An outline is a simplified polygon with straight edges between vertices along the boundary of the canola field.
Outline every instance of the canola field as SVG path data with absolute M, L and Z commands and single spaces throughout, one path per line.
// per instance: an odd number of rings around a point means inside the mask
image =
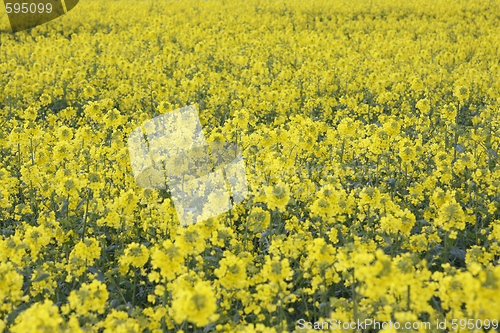
M 500 1 L 424 0 L 394 2 L 389 0 L 277 1 L 102 1 L 82 0 L 71 12 L 42 26 L 13 34 L 4 11 L 0 21 L 0 333 L 61 332 L 316 332 L 318 328 L 333 332 L 444 332 L 444 321 L 448 332 L 497 332 L 500 310 L 500 16 Z M 232 141 L 243 151 L 249 188 L 247 198 L 227 213 L 187 227 L 180 226 L 169 191 L 138 188 L 131 170 L 127 139 L 132 130 L 155 116 L 189 105 L 196 106 L 208 142 Z M 383 327 L 350 325 L 369 321 L 386 323 Z

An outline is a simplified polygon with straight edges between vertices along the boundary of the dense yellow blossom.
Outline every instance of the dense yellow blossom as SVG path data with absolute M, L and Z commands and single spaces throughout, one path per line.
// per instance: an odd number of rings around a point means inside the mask
M 500 163 L 500 86 L 498 1 L 424 0 L 396 2 L 389 0 L 324 0 L 172 1 L 83 1 L 66 15 L 26 31 L 11 34 L 7 14 L 0 14 L 0 332 L 298 332 L 297 321 L 320 322 L 324 320 L 429 321 L 434 331 L 436 320 L 491 320 L 500 318 Z M 235 142 L 244 157 L 249 195 L 228 212 L 184 228 L 180 224 L 170 187 L 163 190 L 141 189 L 133 178 L 127 141 L 133 130 L 152 118 L 189 105 L 195 105 L 208 142 Z M 186 143 L 187 136 L 163 139 Z
M 72 291 L 68 299 L 70 308 L 75 310 L 78 315 L 87 315 L 91 311 L 95 311 L 99 313 L 104 313 L 106 303 L 109 294 L 107 290 L 105 285 L 94 279 L 90 284 L 83 284 L 81 288 L 77 291 Z
M 178 323 L 182 323 L 183 320 L 187 320 L 199 326 L 205 326 L 216 319 L 217 315 L 215 313 L 217 308 L 215 295 L 210 285 L 207 281 L 200 281 L 196 282 L 191 287 L 190 283 L 186 283 L 183 281 L 175 281 L 176 287 L 174 290 L 171 310 L 173 319 Z M 183 279 L 184 277 L 179 278 Z
M 10 328 L 11 332 L 17 333 L 26 332 L 32 333 L 53 332 L 61 331 L 62 325 L 64 321 L 60 314 L 59 315 L 58 307 L 54 305 L 50 300 L 43 303 L 36 303 L 17 317 L 14 325 Z

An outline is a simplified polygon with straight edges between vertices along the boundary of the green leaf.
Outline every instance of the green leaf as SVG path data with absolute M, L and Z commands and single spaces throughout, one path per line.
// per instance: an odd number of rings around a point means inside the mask
M 122 281 L 119 285 L 129 289 L 131 290 L 133 289 L 133 285 L 130 281 L 124 280 L 126 281 Z
M 382 237 L 387 244 L 392 245 L 393 242 L 391 237 L 387 235 L 382 235 Z
M 490 148 L 489 147 L 488 152 L 496 158 L 498 159 L 499 155 L 498 154 L 494 149 Z
M 458 153 L 464 153 L 465 151 L 464 147 L 460 144 L 458 144 L 455 146 L 455 150 L 456 149 Z
M 49 273 L 44 273 L 42 274 L 35 279 L 31 281 L 33 282 L 39 282 L 44 280 L 51 276 Z
M 212 323 L 208 325 L 203 329 L 203 331 L 204 333 L 208 333 L 207 332 L 215 330 L 217 323 Z
M 69 221 L 66 219 L 62 219 L 61 218 L 60 223 L 64 225 L 69 225 L 71 224 L 70 221 Z
M 319 309 L 321 309 L 321 310 L 325 308 L 327 308 L 331 305 L 330 304 L 329 302 L 323 302 L 319 304 Z
M 97 269 L 93 267 L 89 267 L 88 269 L 91 273 L 96 274 L 97 274 L 96 279 L 102 283 L 105 283 L 105 278 L 103 274 Z
M 457 247 L 452 247 L 448 252 L 448 253 L 453 255 L 459 259 L 463 261 L 464 259 L 465 261 L 466 253 L 464 250 L 460 249 Z
M 78 211 L 83 205 L 86 200 L 86 198 L 83 198 L 77 206 L 75 210 Z
M 66 214 L 66 213 L 68 209 L 69 201 L 67 200 L 65 200 L 60 210 L 60 214 Z
M 7 322 L 13 322 L 18 316 L 20 314 L 30 307 L 31 304 L 29 303 L 24 303 L 11 312 L 7 318 Z
M 121 303 L 120 299 L 113 299 L 110 304 L 110 308 L 112 309 L 116 309 L 119 305 L 120 306 Z

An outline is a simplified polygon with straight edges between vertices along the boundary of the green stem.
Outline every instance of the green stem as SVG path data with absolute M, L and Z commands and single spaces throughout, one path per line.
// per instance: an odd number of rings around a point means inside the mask
M 134 282 L 133 287 L 132 302 L 132 306 L 135 306 L 136 293 L 137 279 L 137 269 L 134 269 Z
M 90 193 L 90 189 L 88 189 L 88 196 L 86 199 L 86 207 L 84 215 L 83 227 L 82 232 L 81 238 L 82 242 L 84 240 L 87 223 L 87 218 L 89 205 Z
M 448 249 L 448 242 L 449 234 L 450 232 L 448 231 L 445 236 L 444 243 L 444 254 L 443 252 L 444 258 L 444 263 L 447 263 L 448 261 L 448 257 L 447 253 Z
M 410 309 L 410 285 L 408 285 L 407 290 L 407 310 L 409 313 Z
M 460 108 L 460 102 L 458 102 L 457 109 L 457 114 L 455 119 L 454 130 L 454 155 L 453 162 L 457 161 L 456 160 L 457 151 L 458 135 L 458 129 L 457 131 L 458 122 L 457 124 L 458 119 L 458 115 Z
M 69 210 L 70 196 L 68 193 L 67 200 L 66 215 L 66 219 L 69 223 Z
M 245 224 L 245 236 L 244 240 L 245 238 L 244 245 L 244 251 L 247 251 L 247 242 L 248 226 L 248 218 Z
M 340 163 L 342 166 L 343 162 L 343 158 L 345 145 L 345 138 L 343 138 L 341 149 Z
M 355 278 L 354 271 L 353 269 L 352 280 L 353 280 L 352 283 L 351 288 L 352 286 L 353 308 L 353 321 L 356 321 L 357 319 L 358 313 L 357 304 L 357 300 L 355 288 Z

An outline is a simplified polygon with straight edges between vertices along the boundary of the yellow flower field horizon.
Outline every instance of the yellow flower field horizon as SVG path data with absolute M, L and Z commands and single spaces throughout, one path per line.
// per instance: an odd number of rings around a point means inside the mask
M 246 1 L 117 1 L 87 0 L 56 20 L 13 35 L 5 13 L 0 18 L 0 332 L 303 332 L 311 331 L 353 332 L 498 332 L 500 313 L 500 163 L 500 2 L 483 0 L 351 1 L 250 0 Z M 154 117 L 190 105 L 196 106 L 207 142 L 235 142 L 245 161 L 249 193 L 244 201 L 222 215 L 185 227 L 181 226 L 169 190 L 138 188 L 132 172 L 127 140 L 132 131 Z

